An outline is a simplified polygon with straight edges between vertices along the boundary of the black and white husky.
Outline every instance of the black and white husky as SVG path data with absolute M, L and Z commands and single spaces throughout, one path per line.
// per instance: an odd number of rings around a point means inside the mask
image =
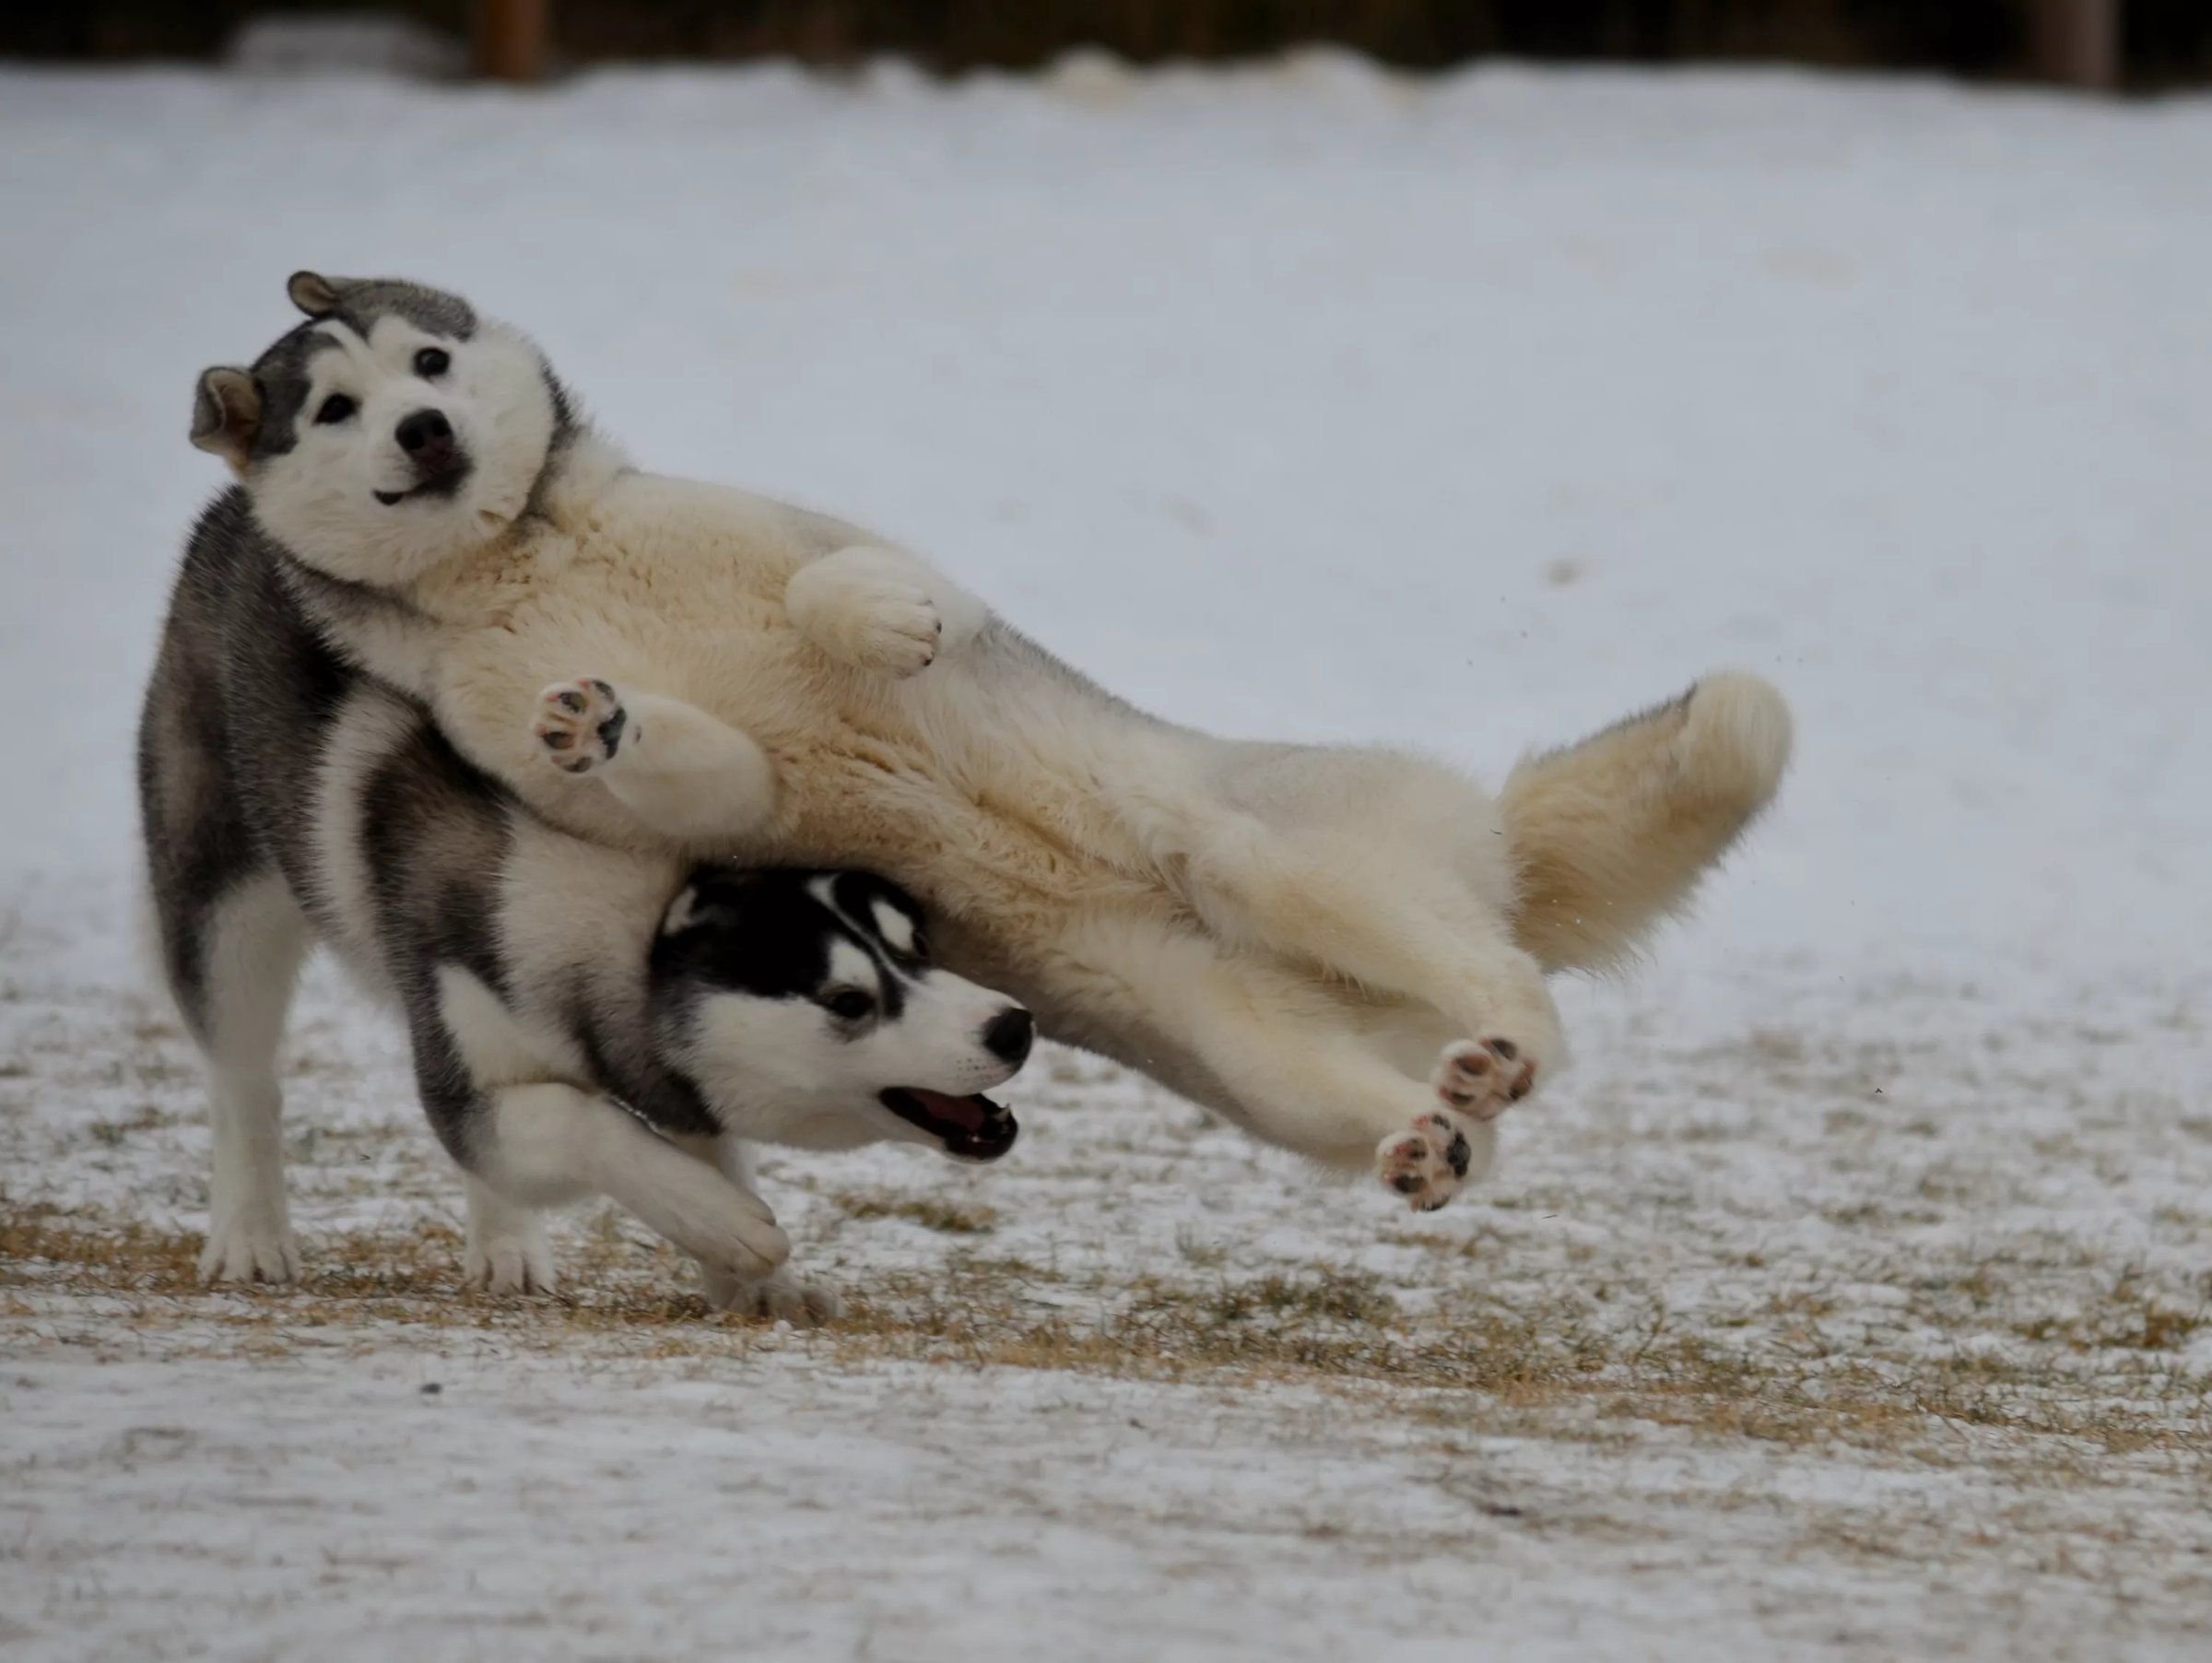
M 1112 697 L 1019 634 L 930 563 L 849 526 L 745 493 L 637 471 L 578 420 L 565 391 L 530 342 L 453 296 L 403 282 L 299 275 L 289 294 L 307 317 L 248 367 L 208 370 L 197 386 L 194 441 L 231 462 L 256 520 L 281 544 L 288 582 L 348 657 L 424 699 L 446 740 L 551 821 L 608 847 L 870 867 L 908 885 L 937 916 L 947 962 L 1021 997 L 1051 1035 L 1113 1056 L 1269 1138 L 1335 1165 L 1366 1165 L 1414 1208 L 1440 1207 L 1488 1165 L 1495 1116 L 1556 1069 L 1564 1044 L 1546 973 L 1617 961 L 1691 890 L 1774 795 L 1790 752 L 1791 721 L 1780 695 L 1755 677 L 1723 674 L 1585 742 L 1524 762 L 1495 799 L 1450 768 L 1397 750 L 1229 740 L 1156 719 Z
M 830 1150 L 881 1139 L 918 1141 L 967 1160 L 994 1160 L 1015 1142 L 1014 1117 L 982 1094 L 1018 1071 L 1032 1044 L 1029 1011 L 934 964 L 919 906 L 899 887 L 860 871 L 740 867 L 595 847 L 546 826 L 443 741 L 421 707 L 334 657 L 298 609 L 271 540 L 233 489 L 203 515 L 186 553 L 143 713 L 138 761 L 147 853 L 165 973 L 210 1074 L 214 1138 L 211 1224 L 201 1268 L 206 1279 L 287 1280 L 299 1269 L 283 1184 L 276 1056 L 298 967 L 318 937 L 395 1000 L 407 1021 L 420 1096 L 437 1134 L 467 1174 L 469 1280 L 501 1291 L 549 1288 L 554 1273 L 537 1210 L 594 1193 L 610 1197 L 697 1259 L 714 1304 L 792 1316 L 830 1315 L 836 1296 L 787 1273 L 788 1241 L 749 1183 L 743 1146 L 752 1139 Z

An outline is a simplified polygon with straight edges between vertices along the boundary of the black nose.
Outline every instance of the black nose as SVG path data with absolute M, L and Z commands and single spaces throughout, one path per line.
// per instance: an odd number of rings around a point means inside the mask
M 982 1031 L 982 1043 L 994 1056 L 1011 1065 L 1019 1066 L 1030 1054 L 1035 1037 L 1035 1022 L 1030 1011 L 1018 1007 L 1010 1007 L 994 1018 Z
M 395 437 L 401 448 L 419 462 L 425 462 L 441 454 L 450 456 L 453 448 L 453 431 L 448 419 L 442 412 L 435 409 L 420 409 L 407 415 L 396 425 Z

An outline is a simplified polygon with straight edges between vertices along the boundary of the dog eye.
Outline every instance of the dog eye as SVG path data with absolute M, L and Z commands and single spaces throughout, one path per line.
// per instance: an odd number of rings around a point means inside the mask
M 866 992 L 854 988 L 844 988 L 827 996 L 822 1002 L 833 1015 L 846 1021 L 860 1021 L 875 1012 L 877 1000 Z
M 450 355 L 445 350 L 434 348 L 428 348 L 418 350 L 414 359 L 414 368 L 418 375 L 426 378 L 433 378 L 442 375 L 449 370 L 451 362 Z
M 345 421 L 354 414 L 357 407 L 355 401 L 347 395 L 334 394 L 324 399 L 313 418 L 317 424 L 333 424 Z

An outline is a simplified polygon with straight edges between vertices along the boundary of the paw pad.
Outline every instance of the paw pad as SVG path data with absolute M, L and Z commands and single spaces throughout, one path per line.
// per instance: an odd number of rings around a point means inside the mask
M 1446 1204 L 1466 1182 L 1474 1165 L 1474 1147 L 1465 1129 L 1447 1113 L 1440 1111 L 1419 1115 L 1409 1130 L 1386 1138 L 1377 1152 L 1377 1175 L 1386 1187 L 1406 1197 L 1416 1211 L 1433 1210 Z
M 1493 1037 L 1478 1041 L 1460 1042 L 1446 1048 L 1440 1057 L 1432 1081 L 1441 1102 L 1450 1108 L 1485 1120 L 1501 1112 L 1509 1103 L 1525 1097 L 1534 1087 L 1536 1073 L 1535 1062 L 1522 1058 L 1520 1047 L 1508 1038 Z
M 533 732 L 553 765 L 578 776 L 613 759 L 627 739 L 635 740 L 636 731 L 629 726 L 628 714 L 613 685 L 595 678 L 554 685 L 542 691 Z

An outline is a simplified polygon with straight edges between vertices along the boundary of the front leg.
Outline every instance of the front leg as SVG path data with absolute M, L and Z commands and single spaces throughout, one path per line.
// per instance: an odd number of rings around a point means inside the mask
M 560 1206 L 594 1193 L 609 1197 L 695 1259 L 711 1274 L 747 1287 L 772 1280 L 789 1255 L 789 1242 L 759 1196 L 648 1127 L 616 1101 L 564 1084 L 551 1082 L 496 1089 L 467 1107 L 462 1138 L 472 1174 L 516 1208 Z
M 849 667 L 893 678 L 914 676 L 945 654 L 959 651 L 986 626 L 990 614 L 982 602 L 917 555 L 884 546 L 855 545 L 828 554 L 805 566 L 790 580 L 785 597 L 786 611 L 795 630 L 826 655 Z
M 787 1261 L 764 1277 L 751 1280 L 703 1260 L 700 1265 L 701 1289 L 710 1307 L 720 1313 L 791 1322 L 794 1326 L 816 1327 L 843 1315 L 844 1304 L 834 1286 L 796 1276 Z M 738 1139 L 726 1134 L 720 1136 L 671 1136 L 671 1141 L 748 1193 L 758 1193 L 747 1153 Z
M 776 812 L 777 783 L 772 762 L 755 739 L 694 706 L 658 695 L 618 689 L 605 679 L 587 678 L 547 687 L 539 696 L 533 731 L 548 762 L 573 776 L 594 775 L 638 819 L 661 836 L 688 841 L 721 841 L 744 837 L 758 832 Z
M 464 1173 L 468 1204 L 464 1268 L 464 1282 L 496 1294 L 541 1294 L 555 1291 L 557 1278 L 552 1249 L 537 1209 L 515 1204 L 471 1174 Z

